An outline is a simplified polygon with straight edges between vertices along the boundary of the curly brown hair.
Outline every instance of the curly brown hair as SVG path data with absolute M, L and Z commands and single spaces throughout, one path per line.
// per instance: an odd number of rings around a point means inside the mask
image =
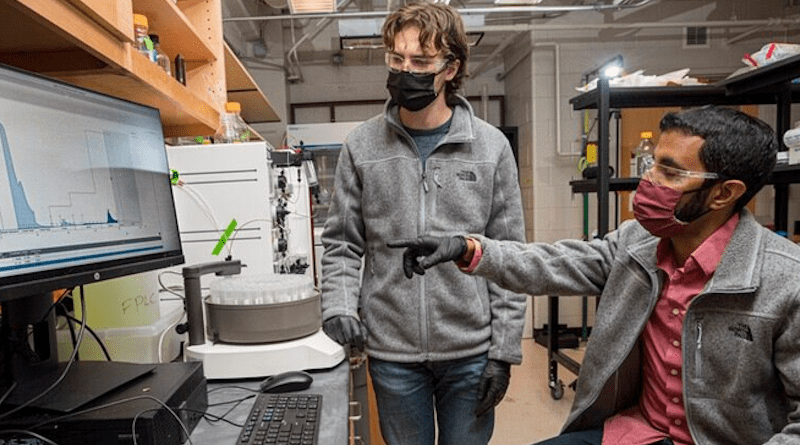
M 405 5 L 392 12 L 386 19 L 383 25 L 382 33 L 383 43 L 388 50 L 393 50 L 396 35 L 408 26 L 414 26 L 420 30 L 419 41 L 421 47 L 426 48 L 431 45 L 438 51 L 444 54 L 449 63 L 458 60 L 460 63 L 456 74 L 446 87 L 446 97 L 449 98 L 458 91 L 467 72 L 467 61 L 469 54 L 469 44 L 462 18 L 456 10 L 448 5 L 441 3 L 432 3 L 425 1 L 416 1 Z

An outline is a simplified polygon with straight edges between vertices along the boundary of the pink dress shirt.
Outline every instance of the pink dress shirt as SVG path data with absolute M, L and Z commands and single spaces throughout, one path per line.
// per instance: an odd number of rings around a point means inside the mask
M 651 444 L 669 436 L 676 445 L 693 444 L 686 419 L 682 393 L 682 332 L 684 315 L 692 299 L 701 292 L 714 273 L 724 250 L 731 238 L 739 219 L 738 213 L 720 227 L 693 252 L 683 266 L 676 264 L 669 241 L 662 239 L 657 248 L 657 265 L 667 276 L 657 303 L 642 333 L 643 347 L 643 388 L 639 404 L 607 419 L 604 426 L 603 444 L 630 445 L 642 445 Z

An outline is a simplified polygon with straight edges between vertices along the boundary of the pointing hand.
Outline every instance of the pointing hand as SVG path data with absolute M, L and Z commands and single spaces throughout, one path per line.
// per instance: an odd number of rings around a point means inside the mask
M 426 269 L 440 263 L 458 260 L 467 252 L 467 243 L 464 237 L 460 236 L 446 237 L 421 236 L 415 239 L 388 241 L 387 246 L 393 248 L 406 248 L 403 254 L 403 268 L 405 276 L 410 279 L 414 273 L 424 275 Z

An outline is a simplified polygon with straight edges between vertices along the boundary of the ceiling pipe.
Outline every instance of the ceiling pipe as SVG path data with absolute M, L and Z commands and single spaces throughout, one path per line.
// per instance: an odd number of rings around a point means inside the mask
M 580 24 L 580 29 L 589 30 L 656 28 L 703 27 L 752 27 L 775 26 L 800 26 L 800 16 L 791 18 L 773 18 L 757 20 L 734 20 L 710 22 L 706 21 L 680 22 L 647 22 L 625 23 L 586 23 Z M 576 23 L 564 23 L 562 24 L 521 24 L 499 25 L 486 25 L 469 28 L 469 31 L 482 32 L 515 32 L 570 30 L 575 30 Z M 371 11 L 366 12 L 319 14 L 312 14 L 289 16 L 235 17 L 222 19 L 226 21 L 271 20 L 321 18 L 344 18 L 379 17 L 387 15 L 389 11 Z M 461 13 L 485 14 L 505 12 L 512 12 L 521 10 L 534 12 L 538 8 L 555 8 L 531 6 L 532 7 L 510 7 L 488 8 L 460 9 Z M 655 0 L 640 0 L 639 2 L 622 5 L 607 5 L 607 9 L 614 9 L 638 7 Z M 598 10 L 599 7 L 576 7 L 571 8 L 580 8 L 592 10 Z
M 732 38 L 725 40 L 725 44 L 729 45 L 733 44 L 738 41 L 742 40 L 748 37 L 753 34 L 763 30 L 763 26 L 754 26 L 749 29 Z
M 555 131 L 556 155 L 564 157 L 580 155 L 580 153 L 562 152 L 561 117 L 561 88 L 560 47 L 557 42 L 538 42 L 533 45 L 534 48 L 549 47 L 553 48 L 554 68 L 554 97 Z
M 235 9 L 239 12 L 247 13 L 248 11 L 247 6 L 244 2 L 244 0 L 231 0 L 222 3 L 224 8 L 228 10 L 224 13 L 232 13 L 231 9 Z M 247 25 L 247 31 L 250 36 L 260 34 L 260 30 L 257 24 L 251 23 Z
M 303 81 L 299 60 L 297 53 L 297 50 L 302 43 L 315 37 L 331 23 L 332 19 L 322 19 L 315 23 L 315 24 L 311 31 L 306 33 L 298 40 L 294 44 L 286 53 L 287 64 L 291 70 L 296 69 L 297 73 L 292 80 Z
M 763 26 L 754 26 L 750 29 L 745 31 L 740 34 L 725 41 L 725 44 L 730 45 L 735 43 L 748 37 L 753 34 L 764 30 Z M 769 27 L 777 25 L 779 23 L 771 23 L 766 26 Z M 799 18 L 795 14 L 794 19 L 796 20 Z
M 800 18 L 772 18 L 760 20 L 701 21 L 689 22 L 649 22 L 627 23 L 583 23 L 578 26 L 574 23 L 554 24 L 544 24 L 540 25 L 530 24 L 502 25 L 487 25 L 468 28 L 470 31 L 481 32 L 493 32 L 500 31 L 504 32 L 515 31 L 523 32 L 528 31 L 547 31 L 568 29 L 574 31 L 577 27 L 581 30 L 633 29 L 644 28 L 650 29 L 659 28 L 704 27 L 729 27 L 776 26 L 795 26 L 800 25 Z
M 634 8 L 643 6 L 656 0 L 639 0 L 633 3 L 598 5 L 554 6 L 513 6 L 478 8 L 462 8 L 457 10 L 460 14 L 465 15 L 475 14 L 480 15 L 495 13 L 561 13 L 585 11 L 596 12 Z M 299 19 L 328 18 L 359 18 L 380 17 L 388 15 L 391 11 L 386 10 L 382 11 L 370 11 L 323 13 L 288 15 L 279 15 L 223 18 L 223 22 L 284 20 Z

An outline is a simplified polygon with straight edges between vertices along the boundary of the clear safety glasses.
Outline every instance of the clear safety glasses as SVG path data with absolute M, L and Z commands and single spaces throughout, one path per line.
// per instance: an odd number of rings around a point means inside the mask
M 445 67 L 448 62 L 446 59 L 433 57 L 415 56 L 408 58 L 388 51 L 385 55 L 385 62 L 390 71 L 396 72 L 407 71 L 413 74 L 431 74 L 440 72 Z M 404 69 L 408 60 L 408 69 Z
M 648 156 L 643 159 L 645 167 L 642 176 L 656 183 L 673 184 L 678 184 L 688 179 L 719 179 L 722 177 L 719 174 L 711 172 L 703 172 L 686 170 L 657 163 L 652 156 Z

